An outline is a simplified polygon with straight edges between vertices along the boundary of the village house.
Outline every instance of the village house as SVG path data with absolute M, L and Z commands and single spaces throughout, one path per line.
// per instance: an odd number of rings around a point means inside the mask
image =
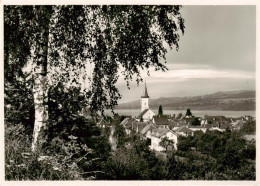
M 176 128 L 178 124 L 175 120 L 171 119 L 168 120 L 168 125 L 169 129 L 173 130 L 174 129 Z
M 144 128 L 150 123 L 146 122 L 139 122 L 133 121 L 132 124 L 132 131 L 136 133 L 139 133 L 140 135 L 140 133 L 143 129 Z
M 246 120 L 245 122 L 242 118 L 241 120 L 237 120 L 231 123 L 231 126 L 232 130 L 239 130 L 243 127 L 246 122 Z
M 152 131 L 157 129 L 155 125 L 152 123 L 148 124 L 147 123 L 146 127 L 143 128 L 140 133 L 141 134 L 146 138 L 148 139 L 152 139 L 151 138 Z
M 165 148 L 160 145 L 160 141 L 161 142 L 163 138 L 167 137 L 168 139 L 173 141 L 174 150 L 175 148 L 177 151 L 178 137 L 179 135 L 172 131 L 172 130 L 164 128 L 160 128 L 160 129 L 151 130 L 150 139 L 151 139 L 151 143 L 150 148 L 153 150 L 157 151 L 161 151 L 166 150 Z
M 187 125 L 191 125 L 194 118 L 194 116 L 188 116 L 188 115 L 182 118 L 182 120 L 184 120 Z
M 227 118 L 224 116 L 207 116 L 206 114 L 203 120 L 202 119 L 204 125 L 205 124 L 213 124 L 213 126 L 218 127 L 223 124 L 231 123 L 231 118 Z
M 249 115 L 246 115 L 244 116 L 245 120 L 251 122 L 249 121 L 254 121 L 255 120 L 254 117 L 253 117 Z
M 177 121 L 176 119 L 177 127 L 186 126 L 187 126 L 187 124 L 185 120 L 179 119 Z
M 134 124 L 131 124 L 135 121 L 130 117 L 126 117 L 120 124 L 121 125 L 125 128 L 125 131 L 127 135 L 131 134 L 132 126 Z
M 252 135 L 244 135 L 243 137 L 247 142 L 247 143 L 251 144 L 256 143 L 256 135 L 254 134 L 250 134 Z
M 194 133 L 191 129 L 190 129 L 186 127 L 182 126 L 184 127 L 181 127 L 177 128 L 173 131 L 176 132 L 178 135 L 188 137 L 186 136 L 192 135 L 193 137 Z
M 156 115 L 158 116 L 153 116 L 153 122 L 157 128 L 165 128 L 169 129 L 169 123 L 168 116 L 164 115 L 160 116 L 161 115 Z
M 207 130 L 208 129 L 202 126 L 198 126 L 188 125 L 188 129 L 192 130 L 193 132 L 197 131 L 201 131 L 205 133 Z

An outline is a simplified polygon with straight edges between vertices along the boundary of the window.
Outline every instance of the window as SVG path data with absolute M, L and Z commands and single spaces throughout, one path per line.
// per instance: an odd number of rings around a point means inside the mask
M 151 139 L 149 138 L 147 138 L 147 145 L 151 145 Z

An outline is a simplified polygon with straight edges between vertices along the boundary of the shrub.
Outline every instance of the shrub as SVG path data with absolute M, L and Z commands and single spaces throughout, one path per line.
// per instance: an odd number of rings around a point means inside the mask
M 80 179 L 84 178 L 79 174 L 79 167 L 75 164 L 70 161 L 66 164 L 64 160 L 70 156 L 66 155 L 63 156 L 58 154 L 54 154 L 53 156 L 41 156 L 39 152 L 32 154 L 30 152 L 30 148 L 31 142 L 30 138 L 26 135 L 26 129 L 23 125 L 19 124 L 14 126 L 5 127 L 5 179 L 8 180 L 63 180 Z

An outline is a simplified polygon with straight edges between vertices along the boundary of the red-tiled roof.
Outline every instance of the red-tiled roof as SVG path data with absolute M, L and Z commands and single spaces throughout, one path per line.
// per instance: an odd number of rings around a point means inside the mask
M 167 117 L 168 116 L 154 116 L 153 119 L 154 119 L 154 123 L 157 125 L 168 125 L 169 123 Z
M 135 122 L 135 121 L 131 124 L 133 124 L 133 130 L 136 132 L 140 133 L 148 124 L 149 123 L 143 122 Z
M 164 134 L 168 132 L 169 131 L 174 134 L 178 136 L 178 134 L 177 134 L 171 130 L 170 129 L 162 128 L 158 128 L 154 130 L 152 130 L 152 134 L 151 135 L 159 138 Z
M 144 134 L 150 129 L 156 129 L 156 127 L 151 123 L 149 124 L 142 129 L 140 133 L 143 134 Z
M 177 122 L 173 120 L 170 120 L 168 121 L 169 127 L 176 127 L 177 126 Z
M 202 126 L 198 126 L 188 125 L 188 128 L 206 128 Z

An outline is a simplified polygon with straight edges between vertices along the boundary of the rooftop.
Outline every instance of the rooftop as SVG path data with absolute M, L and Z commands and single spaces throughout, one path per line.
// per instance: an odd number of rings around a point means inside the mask
M 142 111 L 137 117 L 137 119 L 141 119 L 142 116 L 143 118 L 143 115 L 150 109 L 146 109 Z
M 155 124 L 158 125 L 168 125 L 169 124 L 167 116 L 163 115 L 164 116 L 155 116 L 153 117 L 154 121 Z

